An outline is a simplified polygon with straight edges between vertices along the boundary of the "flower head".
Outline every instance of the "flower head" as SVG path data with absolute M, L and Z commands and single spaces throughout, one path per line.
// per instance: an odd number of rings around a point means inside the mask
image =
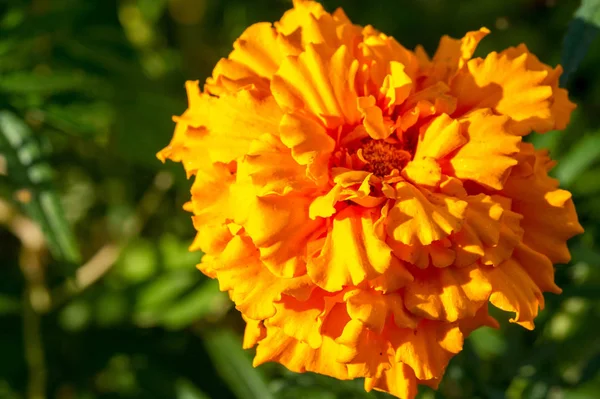
M 562 69 L 544 66 L 524 45 L 472 59 L 477 44 L 489 32 L 485 27 L 458 40 L 444 36 L 431 59 L 421 47 L 412 52 L 374 28 L 354 26 L 340 8 L 330 15 L 316 2 L 300 1 L 277 22 L 253 24 L 240 36 L 228 58 L 220 61 L 200 92 L 197 82 L 187 82 L 189 108 L 178 118 L 173 140 L 158 156 L 182 162 L 189 176 L 194 176 L 191 201 L 187 205 L 198 233 L 191 249 L 205 252 L 199 270 L 219 281 L 247 322 L 244 347 L 257 347 L 254 365 L 274 360 L 297 372 L 311 371 L 343 379 L 365 377 L 365 389 L 384 390 L 402 398 L 413 398 L 418 383 L 437 387 L 448 361 L 462 349 L 464 338 L 479 327 L 497 325 L 487 312 L 488 302 L 515 315 L 512 321 L 532 330 L 537 311 L 544 306 L 543 292 L 561 292 L 554 282 L 553 264 L 570 260 L 565 240 L 582 232 L 569 193 L 547 174 L 553 164 L 547 154 L 522 141 L 526 134 L 564 128 L 574 107 L 557 82 Z

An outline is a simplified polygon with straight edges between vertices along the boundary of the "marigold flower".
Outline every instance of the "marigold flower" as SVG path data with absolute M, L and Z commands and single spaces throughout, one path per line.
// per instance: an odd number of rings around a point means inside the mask
M 476 328 L 498 324 L 487 312 L 488 302 L 516 316 L 510 320 L 529 329 L 544 303 L 543 292 L 561 293 L 554 281 L 553 263 L 569 262 L 567 239 L 582 232 L 569 192 L 559 189 L 557 181 L 547 175 L 553 163 L 546 153 L 521 140 L 526 134 L 565 128 L 575 107 L 557 81 L 563 69 L 544 65 L 523 45 L 481 58 L 471 58 L 479 41 L 490 32 L 485 27 L 458 40 L 444 36 L 431 59 L 420 46 L 413 52 L 374 28 L 354 26 L 340 8 L 330 15 L 317 2 L 297 1 L 279 22 L 253 24 L 240 36 L 228 58 L 220 61 L 200 92 L 197 81 L 186 83 L 190 107 L 178 118 L 173 140 L 157 157 L 182 162 L 189 177 L 194 176 L 191 201 L 186 204 L 198 233 L 190 249 L 206 253 L 198 269 L 219 281 L 247 322 L 243 346 L 257 346 L 254 365 L 274 360 L 297 372 L 311 371 L 342 379 L 365 378 L 365 390 L 383 390 L 402 398 L 414 398 L 418 383 L 438 387 L 448 361 L 462 349 L 464 339 Z

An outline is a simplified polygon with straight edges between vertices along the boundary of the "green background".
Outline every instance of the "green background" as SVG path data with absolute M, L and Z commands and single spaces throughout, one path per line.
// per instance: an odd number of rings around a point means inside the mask
M 194 268 L 202 254 L 186 252 L 194 234 L 189 214 L 180 209 L 189 196 L 189 184 L 180 165 L 158 163 L 154 154 L 169 142 L 174 125 L 170 117 L 186 109 L 185 79 L 205 79 L 219 58 L 227 55 L 236 37 L 252 22 L 277 20 L 292 2 L 280 0 L 0 0 L 0 333 L 0 398 L 174 398 L 178 399 L 231 398 L 311 398 L 320 399 L 388 397 L 379 393 L 364 394 L 361 381 L 342 382 L 312 374 L 294 374 L 273 363 L 252 369 L 251 352 L 241 350 L 242 321 L 225 294 Z M 566 85 L 578 106 L 568 130 L 531 138 L 538 147 L 547 147 L 559 162 L 553 173 L 573 194 L 585 234 L 571 241 L 572 263 L 557 267 L 556 280 L 565 291 L 562 296 L 550 295 L 533 332 L 507 322 L 510 315 L 499 313 L 501 330 L 480 329 L 466 342 L 464 351 L 451 361 L 439 392 L 421 389 L 422 398 L 530 398 L 577 399 L 600 398 L 600 170 L 600 41 L 591 42 L 600 18 L 600 2 L 589 0 L 571 27 L 566 56 L 569 67 L 584 59 Z M 324 1 L 330 11 L 341 5 L 356 24 L 372 24 L 410 48 L 422 43 L 431 54 L 442 34 L 458 36 L 485 25 L 493 31 L 479 46 L 478 56 L 524 42 L 543 61 L 552 65 L 560 63 L 564 36 L 580 2 L 568 0 L 416 0 Z M 44 227 L 46 246 L 36 225 Z

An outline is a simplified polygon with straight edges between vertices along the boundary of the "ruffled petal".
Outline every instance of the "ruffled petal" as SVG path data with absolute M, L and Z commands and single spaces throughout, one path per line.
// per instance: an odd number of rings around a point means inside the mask
M 362 377 L 379 378 L 385 370 L 390 367 L 389 358 L 394 356 L 394 352 L 387 340 L 381 336 L 380 332 L 374 331 L 368 328 L 361 322 L 357 320 L 351 320 L 346 325 L 341 336 L 335 341 L 341 345 L 337 360 L 342 363 L 347 364 L 350 378 Z
M 387 270 L 392 262 L 391 249 L 375 235 L 373 225 L 375 218 L 371 210 L 350 206 L 336 214 L 320 254 L 316 257 L 309 260 L 307 267 L 308 273 L 315 283 L 327 291 L 332 292 L 341 290 L 343 286 L 352 285 L 356 286 L 366 280 L 376 278 Z
M 393 316 L 394 323 L 401 328 L 415 328 L 417 320 L 414 316 L 406 312 L 401 294 L 382 294 L 381 292 L 369 290 L 354 289 L 344 294 L 344 300 L 347 305 L 347 310 L 350 317 L 354 320 L 360 321 L 367 328 L 376 332 L 381 333 L 389 316 Z
M 527 55 L 523 54 L 515 58 L 511 58 L 509 54 L 492 52 L 484 59 L 479 58 L 470 60 L 451 82 L 452 92 L 458 99 L 457 113 L 462 114 L 478 108 L 492 108 L 497 114 L 509 116 L 511 123 L 511 130 L 520 135 L 526 135 L 533 130 L 540 131 L 547 131 L 554 126 L 551 110 L 552 87 L 544 83 L 548 75 L 547 71 L 532 70 L 527 67 Z
M 469 196 L 464 199 L 469 203 L 465 217 L 465 221 L 461 230 L 453 236 L 456 253 L 455 265 L 459 267 L 470 265 L 485 256 L 487 248 L 492 248 L 498 245 L 500 238 L 500 234 L 504 209 L 502 205 L 494 200 L 489 196 L 482 194 L 474 196 Z
M 416 149 L 415 154 L 413 159 L 422 159 L 429 158 L 439 160 L 445 157 L 453 151 L 467 143 L 467 138 L 462 134 L 460 125 L 458 121 L 451 118 L 447 114 L 442 114 L 426 125 L 421 128 L 419 134 L 419 138 Z
M 373 389 L 380 391 L 387 392 L 401 399 L 413 399 L 417 393 L 417 380 L 411 367 L 405 364 L 392 362 L 391 367 L 383 372 L 380 378 L 366 378 L 364 383 L 367 393 Z
M 189 109 L 184 115 L 175 119 L 179 122 L 183 122 L 194 129 L 188 129 L 186 133 L 186 146 L 190 151 L 202 153 L 206 151 L 210 162 L 219 162 L 228 163 L 241 157 L 247 153 L 251 143 L 265 133 L 278 134 L 282 113 L 272 97 L 261 97 L 251 90 L 242 90 L 236 93 L 223 95 L 219 98 L 198 92 L 197 82 L 187 82 L 186 87 L 188 91 Z M 197 163 L 206 163 L 207 158 L 197 158 Z
M 509 320 L 530 330 L 534 328 L 533 320 L 538 315 L 538 309 L 544 309 L 544 299 L 542 291 L 548 291 L 560 293 L 560 289 L 554 283 L 554 271 L 551 261 L 543 255 L 532 250 L 521 243 L 515 250 L 512 258 L 495 267 L 482 267 L 483 272 L 492 284 L 492 293 L 489 301 L 495 306 L 503 310 L 515 313 L 515 318 Z
M 449 361 L 454 355 L 462 350 L 463 340 L 463 336 L 457 323 L 423 320 L 419 324 L 415 330 L 407 329 L 400 329 L 391 336 L 392 344 L 396 349 L 396 361 L 404 363 L 410 366 L 413 370 L 417 378 L 424 380 L 441 377 Z
M 298 195 L 290 196 L 278 196 L 256 197 L 252 184 L 236 184 L 233 193 L 236 205 L 235 216 L 236 223 L 242 225 L 260 252 L 260 258 L 274 275 L 286 278 L 300 275 L 306 272 L 305 261 L 307 254 L 307 244 L 323 225 L 323 220 L 311 220 L 308 216 L 308 210 L 310 198 Z
M 246 317 L 242 315 L 242 317 L 246 323 L 243 340 L 243 349 L 249 349 L 253 347 L 266 336 L 266 328 L 265 328 L 262 320 L 254 320 Z
M 382 109 L 376 105 L 376 99 L 372 95 L 367 97 L 360 97 L 358 100 L 358 108 L 364 118 L 363 123 L 366 131 L 372 139 L 379 140 L 387 139 L 392 133 L 394 129 L 393 123 L 389 120 L 384 120 Z
M 358 116 L 352 105 L 352 97 L 356 96 L 352 87 L 351 78 L 356 72 L 356 67 L 345 46 L 339 47 L 335 52 L 325 46 L 308 44 L 305 51 L 298 56 L 290 56 L 285 59 L 271 81 L 271 90 L 279 106 L 287 112 L 302 111 L 308 111 L 320 119 L 324 125 L 330 128 L 336 128 L 342 124 L 346 117 L 354 117 Z M 351 115 L 345 115 L 344 110 L 348 111 Z
M 283 295 L 280 301 L 275 304 L 276 311 L 275 315 L 266 321 L 266 325 L 278 327 L 287 335 L 307 344 L 313 349 L 317 349 L 322 345 L 323 339 L 321 332 L 322 323 L 325 310 L 325 303 L 323 293 L 320 289 L 315 289 L 310 297 L 306 301 L 301 301 L 291 296 Z
M 257 196 L 261 197 L 272 194 L 281 195 L 286 195 L 292 192 L 308 192 L 316 188 L 315 183 L 306 176 L 305 168 L 297 163 L 292 156 L 290 149 L 282 144 L 279 138 L 270 134 L 266 134 L 251 143 L 248 152 L 238 166 L 237 174 L 242 178 L 249 177 L 252 181 Z
M 337 357 L 341 347 L 330 336 L 324 336 L 322 345 L 317 349 L 313 349 L 307 344 L 299 341 L 285 334 L 280 328 L 267 326 L 267 333 L 265 338 L 259 342 L 253 364 L 254 368 L 266 362 L 277 362 L 283 365 L 290 370 L 295 372 L 302 373 L 308 371 L 330 376 L 342 380 L 349 379 L 348 373 L 346 365 L 337 361 Z
M 500 325 L 496 319 L 495 319 L 489 314 L 488 305 L 482 306 L 473 317 L 466 318 L 459 321 L 459 327 L 465 339 L 474 331 L 482 327 L 489 327 L 495 329 L 499 329 Z
M 444 238 L 453 232 L 459 230 L 462 225 L 467 205 L 465 201 L 440 194 L 433 193 L 427 190 L 420 190 L 411 184 L 405 182 L 401 182 L 396 185 L 396 201 L 389 211 L 387 222 L 387 231 L 390 236 L 403 244 L 410 245 L 416 242 L 426 245 Z
M 468 138 L 468 142 L 458 149 L 450 159 L 442 165 L 442 171 L 447 174 L 462 179 L 471 180 L 491 189 L 500 190 L 509 174 L 511 167 L 518 163 L 514 157 L 519 151 L 520 137 L 511 134 L 506 123 L 507 117 L 493 115 L 492 111 L 488 109 L 474 111 L 461 119 L 461 125 Z
M 579 223 L 570 192 L 557 188 L 558 182 L 547 175 L 547 169 L 549 158 L 546 151 L 535 151 L 532 145 L 523 143 L 524 151 L 533 152 L 535 159 L 523 158 L 523 162 L 530 163 L 531 174 L 518 176 L 511 176 L 506 183 L 503 193 L 513 199 L 512 209 L 516 212 L 523 215 L 521 225 L 524 231 L 523 240 L 527 245 L 549 257 L 553 263 L 569 263 L 570 257 L 567 240 L 575 235 L 583 233 L 583 229 Z
M 273 275 L 258 258 L 258 252 L 249 239 L 238 236 L 234 236 L 225 249 L 218 257 L 203 258 L 202 262 L 215 272 L 219 281 L 221 291 L 229 291 L 230 297 L 236 304 L 236 308 L 249 318 L 257 320 L 269 318 L 275 314 L 274 302 L 281 298 L 282 293 L 297 290 L 303 287 L 310 287 L 310 280 L 305 276 L 296 278 L 282 279 Z
M 487 301 L 491 291 L 491 286 L 484 275 L 479 269 L 479 265 L 475 264 L 464 268 L 448 267 L 440 269 L 436 268 L 429 268 L 424 271 L 412 271 L 415 281 L 404 289 L 404 299 L 407 309 L 414 314 L 428 319 L 452 322 L 469 317 L 473 317 L 476 313 Z
M 559 79 L 563 72 L 562 68 L 559 64 L 556 68 L 552 68 L 547 65 L 542 63 L 535 55 L 530 53 L 525 43 L 518 46 L 507 49 L 502 52 L 510 59 L 514 59 L 525 54 L 526 56 L 526 65 L 528 70 L 537 71 L 544 71 L 548 73 L 546 77 L 542 83 L 551 87 L 552 93 L 550 109 L 553 125 L 544 130 L 539 128 L 536 129 L 537 133 L 543 133 L 549 130 L 561 130 L 565 129 L 569 122 L 572 111 L 576 108 L 576 105 L 569 100 L 567 91 L 559 87 Z
M 335 141 L 328 136 L 326 130 L 317 122 L 300 114 L 295 113 L 283 115 L 279 129 L 282 143 L 291 149 L 293 157 L 298 164 L 307 166 L 307 175 L 315 181 L 317 185 L 321 186 L 329 180 L 328 162 L 335 145 Z

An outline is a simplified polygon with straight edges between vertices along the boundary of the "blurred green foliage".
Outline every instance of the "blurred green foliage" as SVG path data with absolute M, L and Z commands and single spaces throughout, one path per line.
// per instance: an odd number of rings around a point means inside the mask
M 378 393 L 364 393 L 360 381 L 341 382 L 313 374 L 294 374 L 275 364 L 251 368 L 251 353 L 241 350 L 243 323 L 224 292 L 194 268 L 202 254 L 186 252 L 194 233 L 189 217 L 181 208 L 189 197 L 189 185 L 179 165 L 161 165 L 153 155 L 169 141 L 173 128 L 171 116 L 185 110 L 184 80 L 206 78 L 219 58 L 227 55 L 235 38 L 253 22 L 277 20 L 292 2 L 279 0 L 5 0 L 0 1 L 0 340 L 0 398 L 157 398 L 320 399 L 386 397 Z M 329 10 L 342 5 L 355 24 L 372 24 L 411 48 L 420 43 L 432 53 L 442 33 L 461 38 L 465 31 L 487 26 L 494 31 L 479 47 L 479 55 L 524 42 L 547 64 L 560 63 L 562 38 L 569 31 L 563 62 L 570 74 L 567 86 L 579 106 L 567 131 L 533 137 L 536 146 L 547 147 L 559 162 L 553 172 L 574 195 L 585 234 L 571 242 L 573 262 L 558 267 L 556 277 L 565 294 L 549 297 L 532 333 L 509 323 L 507 315 L 499 314 L 502 330 L 480 329 L 467 341 L 464 351 L 452 361 L 438 393 L 423 388 L 421 398 L 537 398 L 592 399 L 600 396 L 600 200 L 600 44 L 595 40 L 600 22 L 600 0 L 585 0 L 573 23 L 569 24 L 581 3 L 574 0 L 415 0 L 341 1 L 324 1 Z

